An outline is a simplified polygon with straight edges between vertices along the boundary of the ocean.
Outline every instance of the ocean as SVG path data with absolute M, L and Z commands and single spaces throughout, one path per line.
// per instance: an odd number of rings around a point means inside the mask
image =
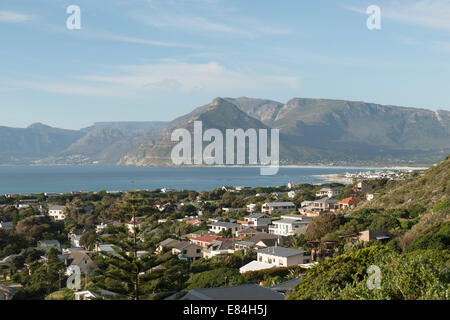
M 106 166 L 0 166 L 0 194 L 18 194 L 51 192 L 64 193 L 75 191 L 99 191 L 104 190 L 108 191 L 131 190 L 131 181 L 133 181 L 135 189 L 142 189 L 153 190 L 164 187 L 179 190 L 194 190 L 199 191 L 222 187 L 223 185 L 257 187 L 286 185 L 290 181 L 302 183 L 313 183 L 317 184 L 326 182 L 317 175 L 322 175 L 369 170 L 370 169 L 340 168 L 298 168 L 286 167 L 280 168 L 277 175 L 269 176 L 261 176 L 258 167 L 128 167 Z

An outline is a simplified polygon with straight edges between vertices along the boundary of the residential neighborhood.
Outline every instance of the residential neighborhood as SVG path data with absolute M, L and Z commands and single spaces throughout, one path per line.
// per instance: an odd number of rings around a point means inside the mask
M 326 185 L 303 184 L 291 182 L 284 186 L 259 188 L 225 186 L 207 192 L 179 191 L 167 188 L 153 191 L 85 192 L 65 194 L 13 195 L 1 197 L 0 226 L 0 299 L 27 298 L 84 300 L 101 299 L 137 299 L 137 292 L 113 275 L 130 272 L 125 262 L 123 270 L 117 263 L 127 257 L 140 265 L 135 276 L 144 293 L 139 293 L 141 299 L 196 299 L 210 297 L 227 297 L 239 288 L 267 298 L 286 298 L 295 293 L 303 277 L 329 259 L 354 252 L 363 248 L 391 245 L 403 228 L 409 227 L 414 216 L 410 213 L 402 213 L 397 220 L 377 211 L 366 211 L 365 206 L 374 203 L 383 193 L 385 178 L 365 178 L 348 185 L 333 183 Z M 33 283 L 34 275 L 44 278 L 52 277 L 50 282 Z M 78 286 L 68 280 L 78 276 Z

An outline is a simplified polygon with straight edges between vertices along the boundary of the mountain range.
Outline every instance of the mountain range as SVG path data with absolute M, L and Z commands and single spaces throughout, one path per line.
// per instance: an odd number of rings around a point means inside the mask
M 223 132 L 227 129 L 241 128 L 268 129 L 280 129 L 280 163 L 288 165 L 426 165 L 443 160 L 450 151 L 450 112 L 442 110 L 433 111 L 424 109 L 401 107 L 354 101 L 322 99 L 293 98 L 285 104 L 270 100 L 241 97 L 237 98 L 216 98 L 211 102 L 169 122 L 154 121 L 142 122 L 101 122 L 80 130 L 67 130 L 54 128 L 41 124 L 34 124 L 26 128 L 0 127 L 0 164 L 98 164 L 144 166 L 171 166 L 170 152 L 175 144 L 170 138 L 173 129 L 184 128 L 192 132 L 194 121 L 202 121 L 204 131 L 209 128 L 215 128 Z

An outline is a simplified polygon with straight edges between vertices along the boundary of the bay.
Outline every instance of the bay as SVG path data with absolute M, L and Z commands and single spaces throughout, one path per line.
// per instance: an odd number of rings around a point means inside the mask
M 323 175 L 370 170 L 358 168 L 303 168 L 281 167 L 277 175 L 269 176 L 261 176 L 258 167 L 128 167 L 106 166 L 0 166 L 0 194 L 17 194 L 50 192 L 61 193 L 76 191 L 97 191 L 104 190 L 108 191 L 131 190 L 131 181 L 133 181 L 135 189 L 142 189 L 153 190 L 164 187 L 179 190 L 209 190 L 227 185 L 234 186 L 244 186 L 257 187 L 286 185 L 290 181 L 319 184 L 328 181 L 319 179 L 318 175 Z

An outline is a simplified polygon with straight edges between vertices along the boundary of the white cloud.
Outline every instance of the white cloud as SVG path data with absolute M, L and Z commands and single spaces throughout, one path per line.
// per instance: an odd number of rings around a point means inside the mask
M 15 23 L 20 23 L 27 22 L 36 18 L 34 17 L 36 16 L 32 15 L 24 14 L 16 12 L 0 10 L 0 22 Z
M 138 65 L 117 67 L 117 74 L 107 75 L 91 75 L 83 77 L 80 79 L 103 85 L 107 84 L 114 85 L 129 90 L 143 92 L 147 91 L 160 92 L 204 93 L 213 94 L 220 92 L 229 94 L 261 91 L 270 88 L 282 88 L 299 89 L 299 80 L 297 76 L 259 75 L 247 71 L 245 72 L 237 71 L 228 69 L 216 62 L 194 64 L 169 60 L 154 64 Z

